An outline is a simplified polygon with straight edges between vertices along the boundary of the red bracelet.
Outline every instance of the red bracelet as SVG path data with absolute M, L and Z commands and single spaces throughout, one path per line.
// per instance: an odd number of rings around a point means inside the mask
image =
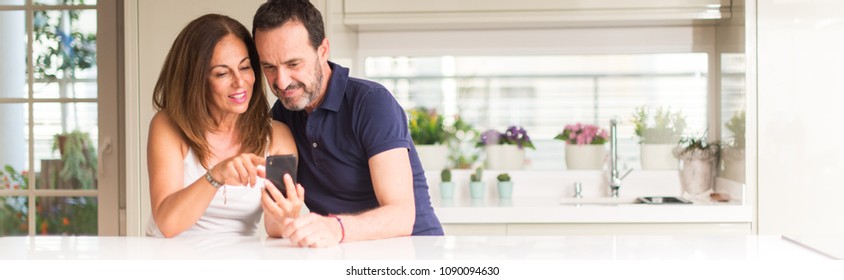
M 345 238 L 345 231 L 343 223 L 340 217 L 337 216 L 333 214 L 330 214 L 327 216 L 335 218 L 338 222 L 341 228 L 341 238 L 338 244 L 343 242 Z

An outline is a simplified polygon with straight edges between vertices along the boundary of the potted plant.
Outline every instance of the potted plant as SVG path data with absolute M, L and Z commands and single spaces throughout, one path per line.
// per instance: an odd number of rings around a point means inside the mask
M 660 107 L 655 110 L 655 114 L 651 117 L 649 109 L 643 106 L 636 108 L 631 120 L 635 125 L 635 134 L 639 137 L 641 165 L 643 169 L 677 169 L 678 165 L 678 160 L 673 156 L 672 151 L 676 146 L 682 135 L 686 127 L 685 117 L 678 111 L 676 112 Z
M 440 190 L 441 198 L 445 199 L 449 199 L 453 198 L 454 192 L 454 184 L 452 181 L 452 174 L 450 169 L 446 168 L 442 170 L 441 175 Z
M 724 125 L 733 135 L 732 140 L 728 145 L 724 145 L 721 156 L 723 167 L 721 175 L 722 177 L 744 183 L 745 181 L 745 130 L 746 114 L 743 110 L 735 113 L 731 119 Z
M 90 139 L 89 134 L 78 130 L 75 130 L 70 132 L 54 135 L 54 140 L 52 148 L 54 152 L 58 150 L 61 158 L 61 168 L 59 174 L 61 181 L 71 184 L 70 188 L 79 189 L 96 189 L 97 169 L 97 152 L 93 145 L 93 141 Z
M 465 122 L 459 115 L 456 115 L 454 124 L 448 128 L 449 135 L 453 136 L 449 138 L 449 160 L 452 167 L 459 169 L 471 169 L 479 157 L 479 151 L 476 145 L 480 133 L 470 124 Z
M 449 138 L 449 134 L 446 130 L 444 124 L 444 118 L 434 110 L 429 110 L 423 107 L 418 107 L 408 111 L 409 117 L 409 128 L 414 145 L 423 167 L 426 170 L 441 170 L 446 167 L 448 155 L 448 148 L 446 145 Z
M 472 199 L 480 199 L 484 197 L 485 188 L 483 181 L 482 173 L 484 168 L 478 167 L 474 173 L 470 175 L 470 195 Z
M 674 149 L 673 153 L 681 161 L 680 174 L 681 184 L 685 193 L 693 197 L 701 196 L 707 191 L 712 189 L 716 172 L 720 149 L 720 143 L 716 142 L 708 142 L 705 132 L 701 137 L 685 137 L 681 138 L 679 146 Z
M 525 129 L 517 126 L 511 126 L 503 133 L 493 130 L 488 130 L 481 134 L 481 138 L 477 145 L 484 148 L 486 155 L 486 167 L 495 170 L 519 170 L 524 168 L 525 157 L 524 152 L 524 148 L 535 149 Z
M 508 199 L 512 198 L 513 184 L 510 176 L 506 173 L 502 173 L 497 176 L 499 197 L 501 199 Z
M 573 125 L 566 125 L 561 133 L 553 139 L 566 141 L 565 155 L 567 169 L 602 169 L 606 156 L 604 145 L 609 139 L 607 131 L 594 125 L 577 123 Z

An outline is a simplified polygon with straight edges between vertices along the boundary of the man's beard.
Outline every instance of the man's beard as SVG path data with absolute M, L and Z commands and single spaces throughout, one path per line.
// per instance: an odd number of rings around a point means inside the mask
M 293 111 L 299 111 L 303 110 L 316 99 L 321 91 L 323 76 L 319 62 L 317 61 L 314 73 L 315 78 L 308 88 L 301 82 L 292 83 L 284 90 L 287 91 L 302 88 L 303 92 L 302 96 L 283 97 L 279 98 L 286 109 Z M 282 93 L 277 86 L 274 89 L 280 97 Z

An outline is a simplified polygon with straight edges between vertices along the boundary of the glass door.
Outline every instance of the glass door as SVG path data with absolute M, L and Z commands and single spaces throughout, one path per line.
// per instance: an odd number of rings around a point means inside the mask
M 0 129 L 0 197 L 0 236 L 21 235 L 92 235 L 117 233 L 117 215 L 101 215 L 103 205 L 116 205 L 116 180 L 102 178 L 115 176 L 103 176 L 103 161 L 114 156 L 116 129 L 100 127 L 101 119 L 118 116 L 103 116 L 98 108 L 116 106 L 117 92 L 114 81 L 101 83 L 100 71 L 115 72 L 116 61 L 99 62 L 101 52 L 112 53 L 113 44 L 102 44 L 101 39 L 114 42 L 112 31 L 105 38 L 100 36 L 98 9 L 102 7 L 94 0 L 0 0 L 0 40 L 5 45 L 0 54 Z M 107 212 L 117 213 L 117 209 L 113 208 Z M 116 174 L 119 169 L 109 169 Z

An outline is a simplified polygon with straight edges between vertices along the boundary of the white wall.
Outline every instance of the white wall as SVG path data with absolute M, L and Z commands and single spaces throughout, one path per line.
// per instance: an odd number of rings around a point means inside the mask
M 844 169 L 844 148 L 836 141 L 844 139 L 844 132 L 841 128 L 844 115 L 844 21 L 844 1 L 814 0 L 787 1 L 779 0 L 757 0 L 758 18 L 758 217 L 759 234 L 844 234 L 844 184 L 841 174 Z

